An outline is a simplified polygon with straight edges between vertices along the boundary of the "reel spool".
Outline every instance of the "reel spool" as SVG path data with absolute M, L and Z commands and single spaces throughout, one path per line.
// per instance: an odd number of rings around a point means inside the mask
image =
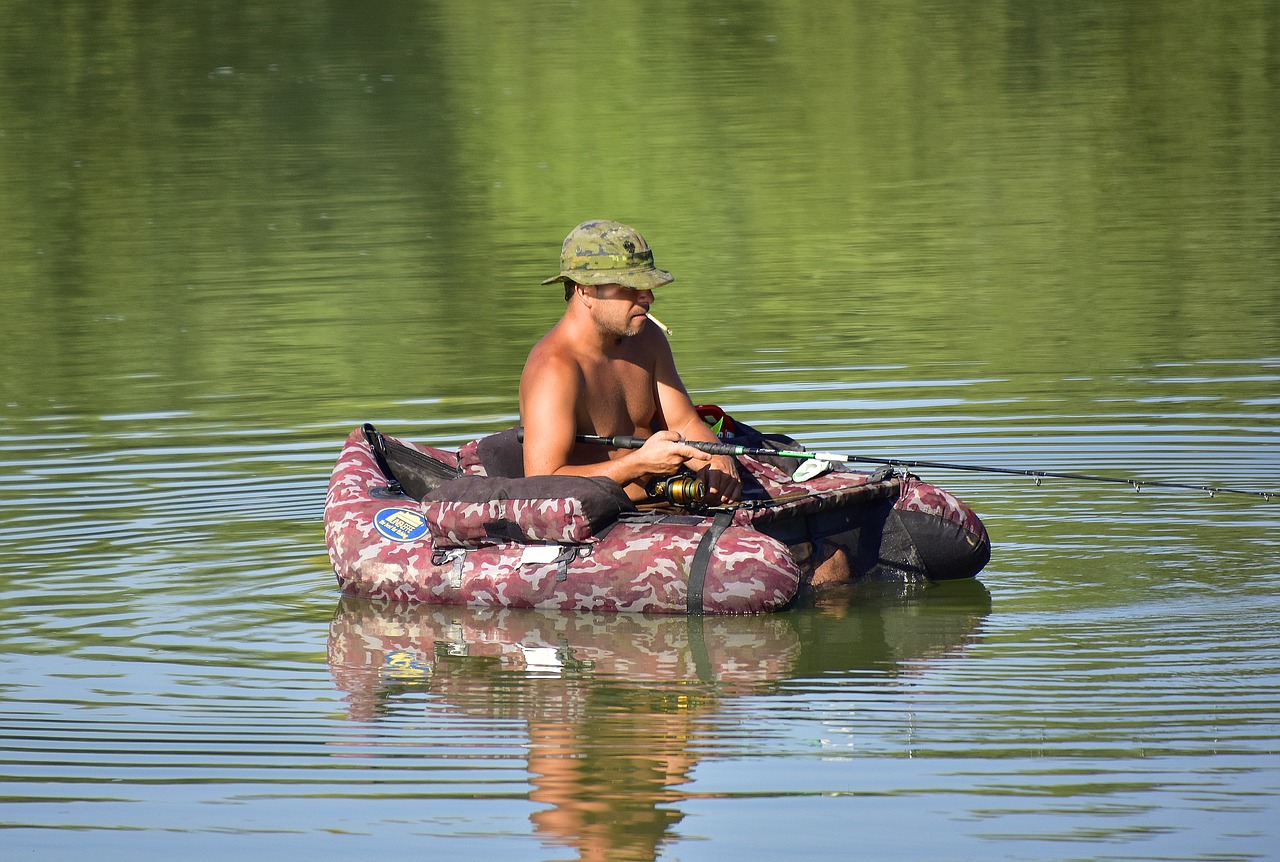
M 646 491 L 651 498 L 675 505 L 684 506 L 701 505 L 706 494 L 706 485 L 699 477 L 688 474 L 680 474 L 672 476 L 656 478 L 646 486 Z

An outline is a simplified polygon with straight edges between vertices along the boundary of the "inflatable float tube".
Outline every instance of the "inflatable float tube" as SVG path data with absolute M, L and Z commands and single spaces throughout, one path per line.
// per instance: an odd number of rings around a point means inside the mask
M 744 497 L 737 505 L 697 510 L 663 505 L 634 506 L 617 484 L 607 479 L 558 476 L 523 477 L 522 451 L 514 428 L 470 443 L 455 452 L 411 443 L 381 434 L 368 423 L 349 435 L 332 474 L 325 506 L 325 543 L 342 593 L 393 602 L 672 614 L 752 614 L 786 609 L 804 595 L 815 568 L 839 550 L 844 553 L 850 579 L 944 580 L 974 577 L 990 559 L 990 540 L 977 514 L 952 495 L 909 474 L 831 469 L 798 482 L 792 477 L 801 459 L 738 457 Z M 739 436 L 728 441 L 756 447 L 798 447 L 793 440 L 763 435 L 738 423 Z

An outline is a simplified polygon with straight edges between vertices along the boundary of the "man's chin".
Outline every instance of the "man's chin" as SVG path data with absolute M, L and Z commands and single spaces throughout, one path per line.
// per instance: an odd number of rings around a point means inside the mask
M 627 320 L 618 324 L 610 323 L 600 323 L 602 329 L 618 337 L 633 337 L 643 332 L 647 323 L 647 318 L 642 316 L 625 319 Z

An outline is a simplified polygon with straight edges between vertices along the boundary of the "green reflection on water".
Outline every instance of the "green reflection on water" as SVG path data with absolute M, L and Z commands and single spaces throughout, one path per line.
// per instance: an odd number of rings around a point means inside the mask
M 383 6 L 329 3 L 284 9 L 242 3 L 164 4 L 153 8 L 6 1 L 0 57 L 0 244 L 8 322 L 5 400 L 33 409 L 50 402 L 123 412 L 229 393 L 319 401 L 332 394 L 514 397 L 514 380 L 528 347 L 559 313 L 560 296 L 536 280 L 553 271 L 559 240 L 582 217 L 605 215 L 639 224 L 680 281 L 658 297 L 687 375 L 699 384 L 764 352 L 788 362 L 962 361 L 996 369 L 1075 372 L 1139 362 L 1274 355 L 1279 321 L 1277 10 L 1273 4 L 1036 4 L 646 5 L 643 21 L 662 21 L 660 32 L 617 18 L 582 40 L 570 4 Z

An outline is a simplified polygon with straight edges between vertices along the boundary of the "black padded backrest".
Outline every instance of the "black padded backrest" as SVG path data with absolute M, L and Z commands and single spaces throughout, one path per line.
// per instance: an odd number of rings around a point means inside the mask
M 370 422 L 362 425 L 362 431 L 380 471 L 388 481 L 390 490 L 394 493 L 402 492 L 415 499 L 421 500 L 425 495 L 443 483 L 461 476 L 463 472 L 456 465 L 447 463 L 394 439 L 383 436 Z
M 523 446 L 517 435 L 517 428 L 514 427 L 478 440 L 477 454 L 487 476 L 499 478 L 524 478 Z

